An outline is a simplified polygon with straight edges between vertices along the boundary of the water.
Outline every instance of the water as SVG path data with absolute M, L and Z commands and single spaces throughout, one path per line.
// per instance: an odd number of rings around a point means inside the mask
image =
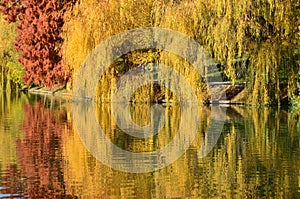
M 129 173 L 116 170 L 98 161 L 87 149 L 87 144 L 97 146 L 97 140 L 88 132 L 79 132 L 82 125 L 92 126 L 90 117 L 94 117 L 104 131 L 108 139 L 117 146 L 128 151 L 137 153 L 153 151 L 159 148 L 163 148 L 175 138 L 181 120 L 180 115 L 182 111 L 179 106 L 163 107 L 166 113 L 164 126 L 158 134 L 145 139 L 129 136 L 117 126 L 112 113 L 111 103 L 98 106 L 95 112 L 86 115 L 80 115 L 74 123 L 74 115 L 71 103 L 60 98 L 32 95 L 0 95 L 0 197 L 7 198 L 300 198 L 300 130 L 299 113 L 292 112 L 284 109 L 232 107 L 226 109 L 226 120 L 217 143 L 205 158 L 201 158 L 201 147 L 207 140 L 207 129 L 213 125 L 211 107 L 200 107 L 200 119 L 196 136 L 190 147 L 179 159 L 168 166 L 153 172 L 141 173 Z M 152 123 L 148 105 L 141 104 L 130 107 L 130 114 L 133 121 L 142 126 Z M 130 167 L 137 163 L 133 161 L 124 161 L 121 154 L 117 154 L 107 149 L 112 155 L 105 158 L 115 160 L 115 166 Z M 149 160 L 149 165 L 158 164 L 153 158 Z M 184 124 L 188 126 L 189 118 L 185 118 Z

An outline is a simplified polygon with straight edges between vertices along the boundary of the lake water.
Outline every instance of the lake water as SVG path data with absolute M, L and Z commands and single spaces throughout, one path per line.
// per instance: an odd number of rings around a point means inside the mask
M 194 139 L 189 133 L 177 135 L 181 125 L 186 129 L 192 128 L 189 115 L 183 109 L 176 105 L 159 107 L 163 114 L 164 123 L 156 122 L 159 133 L 147 138 L 139 138 L 129 135 L 117 125 L 118 117 L 113 114 L 112 104 L 103 104 L 91 109 L 83 107 L 79 110 L 66 100 L 56 97 L 21 94 L 17 95 L 0 95 L 0 197 L 15 198 L 174 198 L 300 198 L 300 129 L 299 113 L 285 109 L 255 108 L 235 106 L 231 107 L 199 107 L 199 118 Z M 169 160 L 169 156 L 176 156 L 171 152 L 167 153 L 159 159 L 157 154 L 143 160 L 137 159 L 134 155 L 130 158 L 102 143 L 104 138 L 99 136 L 93 121 L 97 121 L 105 136 L 113 145 L 126 151 L 130 154 L 147 153 L 166 147 L 175 137 L 179 137 L 179 142 L 193 138 L 187 150 L 175 161 L 164 167 L 158 167 Z M 149 105 L 143 104 L 129 106 L 130 118 L 138 125 L 143 126 L 158 118 L 149 111 Z M 208 133 L 210 128 L 217 131 L 213 118 L 223 113 L 224 123 L 216 140 L 215 146 Z M 151 169 L 145 173 L 134 173 L 130 169 L 135 168 L 137 172 L 142 172 L 134 167 L 139 164 Z M 203 158 L 203 146 L 209 142 L 214 147 Z M 175 148 L 181 145 L 174 143 Z M 214 108 L 218 113 L 212 113 Z M 121 171 L 126 169 L 131 172 Z

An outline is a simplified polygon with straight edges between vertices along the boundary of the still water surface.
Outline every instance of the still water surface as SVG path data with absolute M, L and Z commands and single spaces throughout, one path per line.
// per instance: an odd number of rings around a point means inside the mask
M 210 153 L 204 159 L 199 155 L 207 130 L 211 124 L 211 107 L 200 107 L 200 118 L 197 135 L 189 149 L 174 163 L 158 171 L 139 174 L 128 173 L 115 170 L 101 163 L 87 150 L 73 121 L 72 104 L 60 98 L 32 95 L 18 94 L 20 95 L 0 95 L 0 197 L 14 198 L 300 198 L 300 129 L 299 114 L 285 109 L 230 107 L 226 108 L 226 120 L 217 143 Z M 176 106 L 164 107 L 166 112 L 166 118 L 165 126 L 159 134 L 147 139 L 136 139 L 128 135 L 118 128 L 111 113 L 111 104 L 102 104 L 91 117 L 96 117 L 107 137 L 116 145 L 128 151 L 137 152 L 151 151 L 165 146 L 175 137 L 180 121 L 180 108 Z M 140 125 L 149 124 L 149 106 L 144 104 L 131 106 L 131 116 L 133 121 Z M 84 142 L 90 142 L 88 136 Z M 95 141 L 90 138 L 91 144 Z

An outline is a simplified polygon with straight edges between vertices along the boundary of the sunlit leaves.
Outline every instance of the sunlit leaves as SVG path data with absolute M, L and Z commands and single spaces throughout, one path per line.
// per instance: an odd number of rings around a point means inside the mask
M 195 39 L 208 50 L 215 59 L 220 62 L 225 69 L 225 73 L 232 82 L 238 81 L 239 68 L 235 60 L 246 58 L 250 59 L 247 67 L 247 75 L 242 79 L 247 81 L 251 96 L 248 98 L 250 103 L 271 104 L 279 103 L 282 94 L 279 84 L 285 81 L 294 84 L 293 80 L 285 78 L 298 73 L 299 67 L 297 63 L 299 52 L 295 50 L 299 44 L 299 2 L 295 0 L 280 0 L 276 1 L 268 0 L 253 1 L 243 0 L 239 1 L 235 0 L 190 1 L 186 0 L 178 1 L 165 1 L 153 0 L 131 1 L 124 0 L 120 1 L 106 1 L 88 0 L 90 1 L 80 1 L 70 14 L 69 21 L 65 26 L 65 32 L 64 55 L 70 70 L 74 70 L 74 75 L 90 51 L 97 45 L 108 37 L 129 29 L 141 27 L 161 27 L 176 30 L 188 35 Z M 289 91 L 293 95 L 298 92 L 294 85 L 294 89 Z M 185 66 L 181 65 L 181 70 L 185 71 Z M 287 76 L 284 71 L 288 71 Z
M 6 88 L 9 83 L 10 85 L 10 80 L 14 84 L 19 86 L 22 85 L 22 77 L 24 73 L 23 67 L 18 63 L 18 59 L 19 57 L 18 53 L 15 52 L 14 47 L 14 39 L 16 35 L 15 27 L 15 23 L 9 24 L 4 19 L 2 15 L 0 15 L 0 72 L 1 76 L 0 83 L 1 81 L 1 86 L 0 90 Z
M 17 26 L 17 31 L 18 35 L 16 36 L 15 43 L 16 50 L 21 53 L 19 61 L 25 68 L 25 75 L 23 79 L 27 85 L 33 84 L 44 86 L 52 86 L 55 84 L 63 84 L 67 80 L 68 76 L 63 67 L 60 52 L 60 47 L 62 40 L 60 35 L 62 26 L 64 22 L 63 14 L 71 1 L 60 1 L 56 0 L 44 1 L 33 0 L 27 1 L 18 1 L 6 0 L 1 2 L 1 11 L 9 22 L 18 21 Z

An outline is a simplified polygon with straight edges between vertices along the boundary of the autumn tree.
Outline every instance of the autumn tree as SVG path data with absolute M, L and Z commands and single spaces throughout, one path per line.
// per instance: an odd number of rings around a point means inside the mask
M 204 47 L 221 66 L 226 76 L 233 84 L 238 81 L 247 81 L 247 89 L 244 100 L 251 104 L 275 105 L 284 102 L 288 93 L 290 101 L 298 100 L 300 105 L 300 76 L 299 63 L 300 57 L 299 42 L 300 28 L 299 30 L 300 6 L 299 0 L 279 0 L 275 1 L 267 0 L 256 1 L 252 0 L 223 0 L 201 0 L 195 1 L 191 0 L 171 1 L 146 0 L 134 1 L 129 0 L 117 1 L 100 1 L 94 0 L 86 1 L 82 0 L 69 14 L 71 19 L 63 25 L 65 30 L 64 37 L 64 56 L 69 67 L 73 67 L 75 76 L 87 55 L 100 43 L 111 36 L 130 29 L 144 27 L 156 27 L 167 28 L 178 31 L 191 37 Z M 99 98 L 105 100 L 114 88 L 113 79 L 122 63 L 117 63 L 116 73 L 105 74 L 108 80 L 98 87 L 102 89 Z M 168 56 L 173 63 L 168 65 L 176 69 L 192 82 L 198 82 L 193 73 L 188 74 L 188 67 L 174 57 Z M 242 72 L 238 66 L 242 59 L 248 64 Z M 240 78 L 241 71 L 244 75 L 244 80 Z M 165 57 L 161 56 L 160 61 Z M 140 99 L 145 99 L 144 95 Z
M 61 0 L 31 0 L 27 1 L 23 0 L 1 0 L 1 10 L 7 21 L 12 22 L 18 21 L 17 30 L 18 34 L 15 39 L 15 47 L 17 51 L 21 53 L 19 61 L 25 68 L 25 74 L 23 79 L 27 85 L 34 84 L 42 86 L 52 86 L 57 84 L 62 85 L 67 81 L 69 75 L 64 68 L 62 62 L 62 57 L 60 53 L 60 47 L 62 42 L 61 29 L 64 23 L 63 14 L 75 0 L 59 1 Z
M 18 62 L 19 55 L 16 52 L 14 48 L 14 38 L 16 37 L 16 33 L 15 28 L 16 24 L 12 23 L 8 24 L 8 22 L 4 19 L 2 15 L 0 13 L 0 77 L 0 90 L 6 90 L 6 92 L 8 92 L 13 88 L 17 88 L 22 86 L 22 78 L 24 74 L 23 66 L 19 63 Z

